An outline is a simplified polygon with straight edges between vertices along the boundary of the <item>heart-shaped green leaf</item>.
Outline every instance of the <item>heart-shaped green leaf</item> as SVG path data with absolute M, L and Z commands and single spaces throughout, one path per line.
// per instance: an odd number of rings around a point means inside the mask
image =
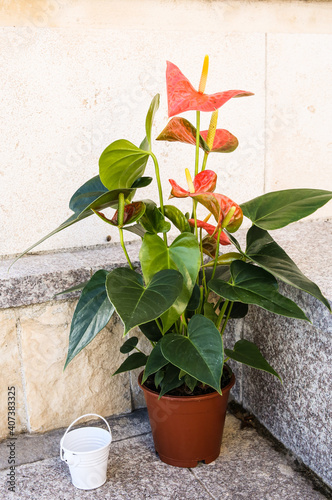
M 138 341 L 138 338 L 134 336 L 134 337 L 129 338 L 120 348 L 120 352 L 124 354 L 131 352 L 137 345 Z
M 184 233 L 179 235 L 168 248 L 165 243 L 158 235 L 154 235 L 147 233 L 144 237 L 139 256 L 145 281 L 149 282 L 154 273 L 163 269 L 178 269 L 181 273 L 183 277 L 183 286 L 181 294 L 171 308 L 166 313 L 162 315 L 163 331 L 166 332 L 184 311 L 190 299 L 199 270 L 200 266 L 200 255 L 199 246 L 196 237 L 190 233 Z
M 166 367 L 163 377 L 160 383 L 160 388 L 159 399 L 164 395 L 169 392 L 179 387 L 183 384 L 183 380 L 179 379 L 180 369 L 175 366 L 169 363 Z
M 160 345 L 160 341 L 154 348 L 150 354 L 147 361 L 142 380 L 143 384 L 147 378 L 151 375 L 155 373 L 166 365 L 168 362 L 164 357 L 161 351 Z
M 254 368 L 265 371 L 275 376 L 281 380 L 280 376 L 278 374 L 269 364 L 263 356 L 257 346 L 253 343 L 244 339 L 242 339 L 235 343 L 234 350 L 225 349 L 225 355 L 234 360 L 247 365 Z
M 137 147 L 129 141 L 120 139 L 114 142 L 107 147 L 103 152 L 99 160 L 99 172 L 102 183 L 110 190 L 130 188 L 136 180 L 144 174 L 145 168 L 149 157 L 149 153 Z
M 151 150 L 152 146 L 151 135 L 152 125 L 154 120 L 155 114 L 159 107 L 160 99 L 160 94 L 156 94 L 152 100 L 146 118 L 145 129 L 146 127 L 146 137 L 148 141 Z
M 183 213 L 176 207 L 171 205 L 165 205 L 164 208 L 164 213 L 166 217 L 170 220 L 181 233 L 186 232 L 193 232 L 191 231 L 191 227 L 189 224 L 187 219 Z
M 238 301 L 243 303 L 256 305 L 274 313 L 288 317 L 306 320 L 309 320 L 304 313 L 293 301 L 282 295 L 277 291 L 278 284 L 273 275 L 261 268 L 241 261 L 234 261 L 230 267 L 233 283 L 228 283 L 218 279 L 211 280 L 208 284 L 209 288 L 220 296 L 231 301 Z
M 114 377 L 114 375 L 135 369 L 145 365 L 148 358 L 146 355 L 140 352 L 135 352 L 126 358 L 125 360 L 116 371 L 113 375 Z
M 125 327 L 124 336 L 134 327 L 151 321 L 161 316 L 161 314 L 171 307 L 179 295 L 182 289 L 183 279 L 181 274 L 175 270 L 165 270 L 158 272 L 152 277 L 147 286 L 144 285 L 142 276 L 135 272 L 127 268 L 119 268 L 110 272 L 106 281 L 106 287 L 109 298 L 123 322 Z
M 157 205 L 152 201 L 147 199 L 143 201 L 145 205 L 145 212 L 143 216 L 140 221 L 140 223 L 147 232 L 154 234 L 161 233 L 165 233 L 169 231 L 172 225 L 167 221 L 165 219 L 161 212 L 157 207 Z
M 291 285 L 312 295 L 322 302 L 330 311 L 331 309 L 329 302 L 322 294 L 318 286 L 303 274 L 293 261 L 285 252 L 274 240 L 267 231 L 252 225 L 247 234 L 247 241 L 246 256 L 254 262 L 272 274 L 277 278 Z
M 332 199 L 332 192 L 323 190 L 313 189 L 289 189 L 268 193 L 253 199 L 241 205 L 244 215 L 250 219 L 255 225 L 263 229 L 269 230 L 281 228 L 293 222 L 308 216 Z
M 174 333 L 166 334 L 161 341 L 161 350 L 164 357 L 171 363 L 203 383 L 207 384 L 216 390 L 221 393 L 220 384 L 223 366 L 223 345 L 220 333 L 211 320 L 201 315 L 196 315 L 188 322 L 188 337 Z
M 108 323 L 114 311 L 114 307 L 107 296 L 105 284 L 108 272 L 104 270 L 100 270 L 96 272 L 85 286 L 83 290 L 75 310 L 72 320 L 69 338 L 69 344 L 67 357 L 65 366 L 85 347 L 92 341 L 95 337 Z
M 109 190 L 102 184 L 99 175 L 97 175 L 82 185 L 73 195 L 70 200 L 69 204 L 69 208 L 75 213 L 79 213 L 87 207 L 87 206 Z

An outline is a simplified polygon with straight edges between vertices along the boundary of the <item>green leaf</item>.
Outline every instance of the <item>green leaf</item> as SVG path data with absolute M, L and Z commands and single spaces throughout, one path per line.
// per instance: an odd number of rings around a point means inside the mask
M 179 387 L 183 384 L 183 381 L 179 379 L 179 375 L 180 371 L 177 367 L 171 364 L 168 364 L 165 371 L 164 376 L 161 382 L 160 381 L 160 385 L 161 391 L 160 389 L 159 399 L 168 392 Z
M 142 276 L 135 272 L 127 268 L 119 268 L 110 272 L 106 281 L 106 287 L 109 299 L 113 304 L 125 327 L 124 336 L 134 327 L 148 322 L 161 316 L 166 310 L 170 308 L 177 298 L 181 291 L 182 287 L 183 279 L 180 273 L 174 270 L 165 270 L 156 273 L 145 288 Z
M 24 255 L 37 246 L 52 236 L 72 225 L 86 218 L 94 213 L 93 210 L 100 210 L 104 209 L 108 207 L 112 207 L 117 206 L 120 192 L 123 192 L 126 197 L 134 191 L 131 189 L 126 189 L 124 190 L 119 190 L 109 191 L 101 195 L 94 200 L 90 203 L 80 212 L 75 213 L 54 230 L 42 238 L 37 242 L 32 245 L 19 255 L 12 263 L 10 267 L 19 259 Z M 80 203 L 76 202 L 78 203 L 74 206 L 80 206 Z
M 88 282 L 87 280 L 86 282 L 79 284 L 64 290 L 54 295 L 56 296 L 73 292 L 78 291 L 83 289 Z
M 145 187 L 149 185 L 152 181 L 153 180 L 152 177 L 140 177 L 136 179 L 131 187 L 132 189 L 136 189 Z
M 258 265 L 286 283 L 291 285 L 312 295 L 322 302 L 330 311 L 331 309 L 329 302 L 322 294 L 318 286 L 303 274 L 293 261 L 279 245 L 274 240 L 266 231 L 253 225 L 249 230 L 247 234 L 247 244 L 246 253 L 247 257 Z
M 269 373 L 275 376 L 281 380 L 280 376 L 278 374 L 269 364 L 265 359 L 256 345 L 253 343 L 244 339 L 237 341 L 233 350 L 225 349 L 225 354 L 230 358 L 241 363 L 245 364 L 249 366 Z
M 95 337 L 108 323 L 114 311 L 114 307 L 107 297 L 105 284 L 108 272 L 104 270 L 98 270 L 92 277 L 83 290 L 75 310 L 72 320 L 69 338 L 69 344 L 67 358 L 65 364 L 65 368 L 72 359 L 85 347 L 92 341 Z
M 219 279 L 213 279 L 208 283 L 208 287 L 220 296 L 231 301 L 238 301 L 247 304 L 253 304 L 280 315 L 309 321 L 303 311 L 291 300 L 285 297 L 278 292 L 278 284 L 273 275 L 261 268 L 241 261 L 234 261 L 230 267 L 233 283 L 227 283 Z
M 140 352 L 135 352 L 126 358 L 125 360 L 116 371 L 113 375 L 113 376 L 117 374 L 135 369 L 145 365 L 148 358 L 146 355 Z
M 188 222 L 187 218 L 185 216 L 177 207 L 170 205 L 165 205 L 164 208 L 164 213 L 166 217 L 170 220 L 181 233 L 186 232 L 192 233 L 191 232 L 191 227 Z
M 253 199 L 241 205 L 244 215 L 250 219 L 255 225 L 263 229 L 269 230 L 281 228 L 293 222 L 306 217 L 328 202 L 332 197 L 332 192 L 323 190 L 313 189 L 289 189 L 268 193 Z
M 120 352 L 124 354 L 131 352 L 137 345 L 138 341 L 138 338 L 134 336 L 134 337 L 129 338 L 120 348 Z
M 183 287 L 180 295 L 169 311 L 162 315 L 163 331 L 166 332 L 174 323 L 184 311 L 190 299 L 196 280 L 200 266 L 200 255 L 199 246 L 196 237 L 190 233 L 184 233 L 179 235 L 168 248 L 165 242 L 157 235 L 153 235 L 148 233 L 144 236 L 139 255 L 143 274 L 146 282 L 149 282 L 154 273 L 163 269 L 178 269 L 181 273 L 183 277 Z
M 220 255 L 219 256 L 217 260 L 217 265 L 229 265 L 236 260 L 245 260 L 245 257 L 241 254 L 237 252 L 231 252 Z M 214 267 L 214 260 L 204 264 L 203 268 L 204 267 Z
M 136 180 L 144 174 L 145 168 L 149 157 L 149 153 L 137 147 L 129 141 L 120 139 L 114 142 L 104 150 L 99 160 L 99 169 L 100 179 L 109 190 L 130 188 Z
M 161 351 L 160 345 L 160 341 L 154 348 L 150 354 L 147 361 L 142 380 L 142 384 L 146 381 L 149 376 L 155 373 L 165 366 L 168 362 L 164 357 Z
M 131 226 L 124 226 L 123 229 L 127 231 L 137 235 L 143 238 L 146 231 L 139 223 L 138 223 Z
M 155 114 L 159 107 L 160 99 L 160 94 L 156 94 L 152 100 L 146 118 L 145 129 L 146 127 L 146 137 L 148 141 L 151 150 L 152 146 L 151 135 L 152 125 L 154 120 Z
M 198 307 L 200 303 L 200 289 L 198 285 L 196 284 L 195 283 L 192 294 L 188 303 L 187 308 L 186 306 L 187 311 L 195 311 Z
M 215 312 L 214 308 L 214 304 L 207 302 L 204 305 L 204 316 L 209 319 L 210 319 L 215 325 L 218 319 L 218 315 Z
M 71 198 L 69 204 L 69 208 L 75 213 L 79 213 L 87 207 L 91 203 L 108 191 L 108 190 L 102 183 L 100 179 L 99 175 L 98 175 L 89 180 L 78 189 Z
M 163 369 L 161 369 L 157 371 L 154 378 L 154 383 L 156 388 L 158 388 L 163 379 L 165 374 L 165 370 Z
M 150 340 L 154 342 L 158 341 L 162 338 L 162 334 L 155 320 L 144 324 L 141 324 L 139 327 L 143 334 Z
M 201 315 L 196 315 L 188 322 L 188 337 L 174 333 L 166 334 L 161 341 L 161 350 L 163 355 L 171 363 L 203 383 L 207 384 L 216 390 L 221 393 L 220 384 L 223 366 L 223 345 L 220 333 L 211 320 Z
M 198 382 L 196 378 L 189 376 L 191 375 L 186 374 L 184 378 L 185 385 L 186 384 L 189 388 L 192 392 L 193 392 Z
M 154 234 L 161 233 L 165 233 L 169 231 L 171 227 L 170 223 L 166 221 L 160 210 L 159 210 L 154 202 L 150 200 L 143 200 L 145 207 L 145 212 L 143 216 L 140 221 L 140 223 L 144 228 L 148 232 Z

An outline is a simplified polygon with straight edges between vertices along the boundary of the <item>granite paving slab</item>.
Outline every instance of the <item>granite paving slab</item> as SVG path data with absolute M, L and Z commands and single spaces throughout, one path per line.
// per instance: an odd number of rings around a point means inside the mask
M 109 419 L 115 437 L 110 449 L 106 483 L 98 489 L 87 491 L 79 490 L 72 485 L 68 466 L 58 457 L 60 430 L 38 438 L 49 439 L 57 449 L 57 453 L 53 456 L 53 449 L 45 453 L 45 459 L 16 466 L 16 486 L 15 493 L 9 492 L 6 484 L 8 469 L 0 471 L 0 499 L 41 500 L 57 499 L 61 500 L 92 499 L 131 500 L 191 500 L 229 499 L 234 500 L 317 500 L 331 497 L 317 491 L 309 479 L 296 470 L 291 459 L 276 449 L 272 442 L 252 427 L 244 426 L 242 421 L 231 414 L 227 415 L 220 458 L 208 465 L 200 464 L 194 469 L 176 468 L 161 462 L 155 452 L 146 412 L 142 410 L 129 415 Z M 29 446 L 29 441 L 25 440 L 25 446 Z

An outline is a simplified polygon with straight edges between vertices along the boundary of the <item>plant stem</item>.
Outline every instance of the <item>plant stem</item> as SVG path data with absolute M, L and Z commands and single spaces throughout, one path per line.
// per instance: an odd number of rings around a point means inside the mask
M 204 155 L 202 167 L 201 171 L 204 171 L 205 170 L 208 157 L 208 153 L 206 152 L 205 151 Z
M 162 187 L 160 177 L 159 165 L 156 156 L 151 152 L 150 151 L 150 155 L 152 158 L 154 163 L 155 169 L 156 178 L 158 187 L 159 198 L 160 208 L 161 213 L 164 215 L 164 211 L 163 196 Z M 167 237 L 166 233 L 163 233 L 163 236 L 165 244 L 167 245 Z
M 200 111 L 196 111 L 196 144 L 195 163 L 195 177 L 198 173 L 199 155 L 200 131 Z
M 212 273 L 211 280 L 214 278 L 216 270 L 219 254 L 219 246 L 220 236 L 223 228 L 221 226 L 218 231 L 217 240 L 216 253 L 215 258 L 214 265 Z
M 202 228 L 200 228 L 200 243 L 201 261 L 201 265 L 203 266 L 204 262 L 203 246 L 202 241 Z M 201 267 L 202 271 L 202 283 L 204 287 L 205 295 L 207 295 L 207 291 L 206 278 L 205 268 L 203 267 Z
M 225 329 L 229 319 L 234 302 L 231 302 L 229 306 L 229 309 L 226 317 L 221 330 L 221 335 L 223 335 Z
M 219 329 L 221 323 L 224 316 L 224 314 L 228 305 L 229 301 L 227 300 L 226 299 L 219 314 L 218 319 L 216 323 L 216 328 Z
M 162 326 L 161 326 L 159 318 L 156 318 L 155 320 L 157 325 L 159 329 L 162 334 L 163 335 L 164 335 L 163 332 Z
M 134 270 L 134 268 L 132 264 L 126 249 L 123 236 L 123 229 L 119 227 L 120 241 L 121 245 L 128 263 L 131 269 Z

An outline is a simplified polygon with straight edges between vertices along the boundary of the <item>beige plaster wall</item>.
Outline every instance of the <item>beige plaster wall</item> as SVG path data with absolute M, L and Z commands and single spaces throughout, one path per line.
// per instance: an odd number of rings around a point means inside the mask
M 0 19 L 0 123 L 1 138 L 0 153 L 0 256 L 16 254 L 53 229 L 70 215 L 67 205 L 70 197 L 81 184 L 98 172 L 98 159 L 103 149 L 113 140 L 124 137 L 138 144 L 143 137 L 145 115 L 153 94 L 161 92 L 161 106 L 154 129 L 155 136 L 167 122 L 166 93 L 164 77 L 166 58 L 178 65 L 194 84 L 198 83 L 204 54 L 210 54 L 210 70 L 207 93 L 236 87 L 252 91 L 256 96 L 230 101 L 220 111 L 219 126 L 231 130 L 239 139 L 240 147 L 232 155 L 211 155 L 210 166 L 217 169 L 219 176 L 218 190 L 241 203 L 268 190 L 297 187 L 332 188 L 331 167 L 332 144 L 330 135 L 331 109 L 328 105 L 331 88 L 331 4 L 327 2 L 262 2 L 184 0 L 170 1 L 43 0 L 32 2 L 8 2 L 1 2 Z M 38 250 L 49 250 L 106 243 L 107 235 L 117 242 L 118 233 L 95 218 L 90 218 L 45 242 Z M 160 159 L 162 180 L 166 199 L 169 191 L 168 177 L 184 183 L 184 167 L 193 164 L 193 149 L 186 145 L 157 143 L 154 148 Z M 141 196 L 157 198 L 155 181 Z M 331 204 L 316 213 L 313 217 L 329 217 L 332 211 Z M 153 174 L 153 166 L 149 163 L 146 174 Z M 186 113 L 187 119 L 194 120 L 194 113 Z M 186 202 L 174 201 L 182 209 Z M 203 115 L 203 127 L 207 126 L 207 117 Z

